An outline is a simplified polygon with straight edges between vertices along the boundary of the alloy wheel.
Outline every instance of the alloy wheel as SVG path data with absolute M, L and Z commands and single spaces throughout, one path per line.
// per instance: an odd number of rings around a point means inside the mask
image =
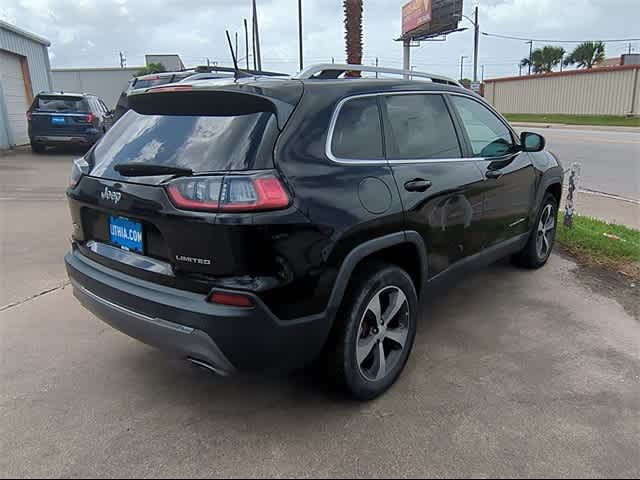
M 356 351 L 356 357 L 359 370 L 362 376 L 369 381 L 379 381 L 392 371 L 400 359 L 406 346 L 409 334 L 410 311 L 407 298 L 401 289 L 395 286 L 388 286 L 378 291 L 369 302 L 361 319 L 358 332 Z
M 553 206 L 551 204 L 547 204 L 544 208 L 541 216 L 539 222 L 536 233 L 536 253 L 540 259 L 546 259 L 550 252 L 552 245 L 555 226 L 555 218 Z

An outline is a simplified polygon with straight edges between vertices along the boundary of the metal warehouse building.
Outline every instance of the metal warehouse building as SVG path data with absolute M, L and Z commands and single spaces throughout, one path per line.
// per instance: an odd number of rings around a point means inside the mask
M 26 112 L 37 92 L 51 90 L 51 77 L 48 53 L 49 41 L 0 20 L 0 149 L 28 143 Z

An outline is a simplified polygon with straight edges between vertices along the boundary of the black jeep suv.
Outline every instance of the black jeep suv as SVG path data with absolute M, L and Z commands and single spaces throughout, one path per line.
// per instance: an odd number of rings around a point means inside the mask
M 556 158 L 544 150 L 544 139 L 535 133 L 516 134 L 503 117 L 479 97 L 447 78 L 411 73 L 428 79 L 352 78 L 350 72 L 368 67 L 329 65 L 310 68 L 294 78 L 258 78 L 173 84 L 129 95 L 131 108 L 88 154 L 75 162 L 68 194 L 73 224 L 72 251 L 64 257 L 75 295 L 85 307 L 110 325 L 148 344 L 164 348 L 222 375 L 239 370 L 292 370 L 320 359 L 356 399 L 372 399 L 390 387 L 404 369 L 415 337 L 421 299 L 432 287 L 469 269 L 511 255 L 518 264 L 535 269 L 546 263 L 553 246 L 563 173 Z
M 27 112 L 28 126 L 28 131 L 31 147 L 34 153 L 42 153 L 47 146 L 78 145 L 92 146 L 110 128 L 114 121 L 113 114 L 99 97 L 91 94 L 57 93 L 42 93 L 38 94 Z

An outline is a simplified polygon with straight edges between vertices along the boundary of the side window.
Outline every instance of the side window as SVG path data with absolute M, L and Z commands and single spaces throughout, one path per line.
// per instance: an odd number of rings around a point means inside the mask
M 340 110 L 331 141 L 331 151 L 334 156 L 340 159 L 363 160 L 375 160 L 384 159 L 382 139 L 382 131 L 378 106 L 376 97 L 364 97 L 347 101 Z
M 389 159 L 432 159 L 455 158 L 461 157 L 461 152 L 453 122 L 441 95 L 429 94 L 417 94 L 415 95 L 396 95 L 384 97 L 385 104 L 391 132 L 386 135 L 389 154 Z
M 510 131 L 496 115 L 480 103 L 472 99 L 463 96 L 451 95 L 450 98 L 462 120 L 462 122 L 472 146 L 474 156 L 485 157 L 496 157 L 505 155 L 514 151 L 514 142 Z

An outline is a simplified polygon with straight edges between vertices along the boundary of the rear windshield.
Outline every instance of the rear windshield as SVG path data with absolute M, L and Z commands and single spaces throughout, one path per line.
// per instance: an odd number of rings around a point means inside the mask
M 134 90 L 152 87 L 166 84 L 171 83 L 173 76 L 169 75 L 168 76 L 149 78 L 151 79 L 141 79 L 143 78 L 138 79 L 133 83 L 132 88 Z
M 123 178 L 112 168 L 121 163 L 135 162 L 188 168 L 197 173 L 234 170 L 244 170 L 273 168 L 273 150 L 278 131 L 275 115 L 271 113 L 256 113 L 234 116 L 193 116 L 141 115 L 131 109 L 108 131 L 92 152 L 90 160 L 94 166 L 90 175 L 116 179 Z
M 37 109 L 42 111 L 61 112 L 88 112 L 88 105 L 82 97 L 46 96 L 39 96 L 37 102 Z

